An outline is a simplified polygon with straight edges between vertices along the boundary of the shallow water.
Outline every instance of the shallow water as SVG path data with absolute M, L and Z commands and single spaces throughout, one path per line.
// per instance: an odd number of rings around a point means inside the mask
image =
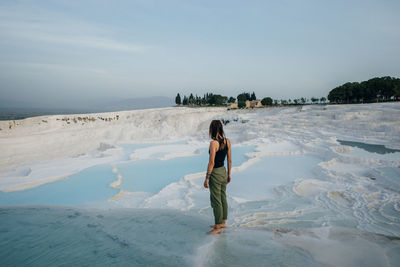
M 400 242 L 398 238 L 380 235 L 344 228 L 289 229 L 279 228 L 273 230 L 245 229 L 233 227 L 225 230 L 221 235 L 215 236 L 206 235 L 208 221 L 199 215 L 171 210 L 143 209 L 90 209 L 37 206 L 0 208 L 0 266 L 7 266 L 180 266 L 364 266 L 374 266 L 396 265 L 399 259 Z
M 311 266 L 323 266 L 316 262 L 308 252 L 298 248 L 280 243 L 275 240 L 274 232 L 268 231 L 259 231 L 252 229 L 228 229 L 223 235 L 219 236 L 207 247 L 203 248 L 207 253 L 203 260 L 202 266 Z
M 274 189 L 281 185 L 290 183 L 299 178 L 314 178 L 313 169 L 318 168 L 317 164 L 322 160 L 312 155 L 279 155 L 277 156 L 271 156 L 262 158 L 260 161 L 252 165 L 248 168 L 235 174 L 235 182 L 230 184 L 229 189 L 230 195 L 245 200 L 251 200 L 251 201 L 267 199 L 273 197 L 275 192 Z
M 170 183 L 178 181 L 188 174 L 205 171 L 208 161 L 208 154 L 205 150 L 201 150 L 200 154 L 192 156 L 174 158 L 167 160 L 156 160 L 158 159 L 130 161 L 125 163 L 100 165 L 88 168 L 76 174 L 61 180 L 46 184 L 30 189 L 12 192 L 0 192 L 0 205 L 42 204 L 43 205 L 74 205 L 96 203 L 103 202 L 114 196 L 122 189 L 126 191 L 137 192 L 147 192 L 153 194 L 158 192 Z M 254 150 L 254 146 L 248 146 L 244 147 L 232 147 L 232 158 L 233 166 L 238 166 L 247 160 L 245 154 Z M 124 145 L 125 154 L 124 159 L 135 149 L 152 146 L 147 144 Z M 122 185 L 116 188 L 110 187 L 110 183 L 117 181 L 117 175 L 122 175 Z
M 192 173 L 203 172 L 206 170 L 208 162 L 208 154 L 207 150 L 201 150 L 199 155 L 187 157 L 180 157 L 167 160 L 140 160 L 116 165 L 118 172 L 122 177 L 121 189 L 133 192 L 145 192 L 156 193 L 169 184 L 177 181 L 186 175 Z M 254 150 L 254 146 L 250 146 L 246 147 L 232 147 L 232 166 L 239 166 L 249 159 L 245 157 L 245 154 Z
M 400 152 L 400 150 L 396 149 L 392 149 L 388 148 L 383 145 L 371 144 L 359 142 L 350 141 L 342 140 L 336 140 L 342 145 L 343 145 L 361 148 L 362 149 L 368 152 L 374 153 L 383 154 L 393 153 Z
M 64 179 L 50 183 L 44 184 L 34 188 L 20 191 L 10 192 L 0 192 L 0 205 L 40 204 L 59 205 L 76 205 L 86 203 L 104 201 L 119 192 L 119 190 L 108 186 L 108 185 L 115 180 L 110 165 L 101 165 L 85 169 L 77 174 L 69 176 Z
M 201 217 L 174 211 L 148 210 L 92 210 L 58 207 L 39 207 L 0 208 L 0 266 L 151 266 L 193 266 L 197 247 L 208 241 L 209 237 L 204 234 L 206 222 Z

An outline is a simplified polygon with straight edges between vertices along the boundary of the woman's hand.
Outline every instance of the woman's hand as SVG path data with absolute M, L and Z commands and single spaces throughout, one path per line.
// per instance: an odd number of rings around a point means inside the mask
M 231 179 L 230 175 L 228 175 L 227 180 L 227 184 L 230 183 Z
M 204 186 L 205 188 L 209 188 L 209 180 L 207 177 L 204 182 Z

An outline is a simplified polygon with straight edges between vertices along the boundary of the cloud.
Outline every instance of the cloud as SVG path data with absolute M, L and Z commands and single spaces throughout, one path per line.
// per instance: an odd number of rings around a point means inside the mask
M 71 46 L 96 49 L 109 50 L 124 52 L 140 52 L 146 50 L 149 46 L 144 46 L 136 45 L 129 43 L 122 42 L 117 40 L 108 38 L 103 36 L 93 35 L 83 35 L 79 33 L 73 34 L 67 34 L 47 33 L 31 31 L 2 31 L 1 34 L 4 38 L 10 38 L 17 39 L 26 40 L 34 42 L 40 42 Z
M 106 70 L 95 68 L 82 67 L 69 65 L 55 64 L 42 63 L 26 62 L 0 62 L 0 68 L 8 68 L 13 67 L 22 70 L 29 70 L 52 71 L 57 71 L 66 72 L 64 71 L 73 72 L 84 72 L 102 75 L 105 75 L 109 73 Z
M 25 8 L 20 8 L 0 7 L 0 35 L 3 40 L 19 42 L 31 42 L 33 47 L 37 42 L 42 43 L 62 45 L 75 48 L 84 48 L 104 50 L 110 50 L 118 52 L 141 52 L 147 50 L 149 46 L 134 44 L 130 42 L 121 40 L 121 38 L 116 38 L 112 29 L 108 29 L 84 21 L 80 21 L 76 19 L 72 19 L 61 14 L 37 8 L 28 12 Z

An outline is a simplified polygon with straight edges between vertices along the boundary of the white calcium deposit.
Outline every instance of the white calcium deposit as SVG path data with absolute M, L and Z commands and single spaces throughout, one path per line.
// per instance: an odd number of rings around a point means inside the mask
M 195 256 L 195 263 L 200 266 L 219 265 L 258 265 L 270 260 L 278 265 L 329 266 L 397 266 L 399 261 L 400 210 L 400 102 L 351 105 L 317 105 L 236 110 L 227 110 L 223 108 L 169 108 L 90 114 L 44 116 L 15 121 L 0 121 L 0 203 L 22 203 L 26 199 L 41 204 L 51 204 L 52 197 L 60 198 L 57 203 L 68 204 L 73 193 L 77 202 L 81 199 L 87 207 L 140 208 L 150 211 L 152 220 L 158 218 L 159 210 L 177 210 L 192 213 L 212 223 L 212 211 L 207 190 L 203 188 L 209 140 L 208 130 L 211 119 L 223 119 L 225 131 L 239 157 L 233 163 L 232 180 L 227 189 L 229 213 L 227 234 L 200 246 Z M 143 188 L 150 184 L 151 190 L 135 190 L 135 180 Z M 375 152 L 364 148 L 371 145 L 383 145 Z M 90 204 L 90 196 L 104 200 Z M 167 220 L 168 230 L 174 229 L 174 222 Z M 343 144 L 339 140 L 359 142 Z M 170 173 L 179 173 L 178 177 L 170 177 Z M 46 190 L 45 185 L 57 185 Z M 72 179 L 74 173 L 82 175 Z M 177 172 L 181 167 L 186 172 Z

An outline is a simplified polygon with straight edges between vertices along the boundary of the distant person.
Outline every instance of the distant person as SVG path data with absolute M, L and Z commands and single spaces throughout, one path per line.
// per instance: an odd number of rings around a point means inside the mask
M 231 172 L 231 145 L 230 140 L 226 138 L 223 130 L 223 126 L 220 120 L 213 120 L 210 125 L 209 134 L 212 140 L 210 143 L 209 152 L 209 161 L 206 176 L 204 183 L 204 187 L 210 189 L 210 200 L 214 215 L 215 223 L 212 227 L 213 229 L 207 233 L 211 234 L 220 234 L 222 228 L 226 228 L 226 223 L 228 212 L 228 206 L 226 198 L 226 186 L 231 180 L 230 174 Z M 228 171 L 226 169 L 224 165 L 225 158 L 227 155 Z

